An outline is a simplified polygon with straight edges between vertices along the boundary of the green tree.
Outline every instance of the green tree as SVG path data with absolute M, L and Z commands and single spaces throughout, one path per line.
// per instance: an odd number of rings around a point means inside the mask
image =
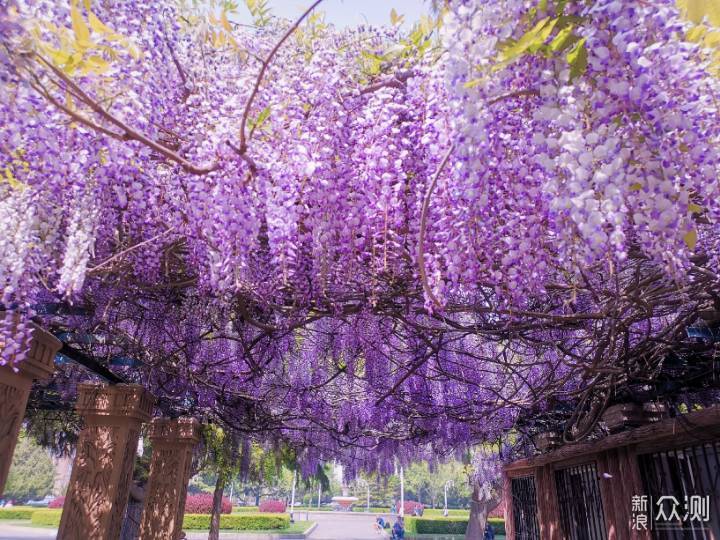
M 47 451 L 40 446 L 23 432 L 18 440 L 3 497 L 23 502 L 29 500 L 41 498 L 52 493 L 55 470 L 51 459 Z
M 219 540 L 219 525 L 222 499 L 225 488 L 229 481 L 238 474 L 240 463 L 240 449 L 239 434 L 231 431 L 226 431 L 216 425 L 208 424 L 203 426 L 202 433 L 205 451 L 204 464 L 201 468 L 216 475 L 216 479 L 213 494 L 213 503 L 208 540 Z

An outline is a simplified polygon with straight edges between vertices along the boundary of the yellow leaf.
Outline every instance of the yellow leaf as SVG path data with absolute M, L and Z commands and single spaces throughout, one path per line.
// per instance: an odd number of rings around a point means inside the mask
M 228 20 L 226 11 L 223 10 L 220 21 L 221 23 L 223 28 L 228 32 L 232 32 L 232 28 Z
M 141 53 L 139 48 L 132 44 L 127 44 L 126 47 L 131 56 L 136 60 L 139 60 L 141 56 Z
M 12 188 L 17 190 L 22 189 L 27 186 L 21 182 L 16 179 L 13 174 L 9 167 L 5 167 L 5 177 L 8 182 Z
M 94 55 L 89 57 L 88 57 L 83 66 L 83 72 L 86 73 L 92 72 L 94 73 L 101 74 L 105 72 L 109 68 L 109 64 L 106 60 L 99 56 Z
M 697 231 L 694 229 L 684 235 L 683 239 L 685 243 L 690 250 L 694 250 L 696 246 L 698 240 Z
M 720 26 L 720 3 L 716 0 L 677 0 L 677 5 L 683 12 L 687 18 L 696 24 L 701 23 L 705 17 L 714 26 Z
M 698 214 L 703 212 L 703 208 L 700 206 L 694 203 L 690 203 L 689 205 L 688 203 L 688 210 L 692 213 L 696 213 Z
M 39 46 L 43 52 L 47 55 L 54 65 L 59 67 L 63 66 L 69 62 L 71 58 L 70 54 L 62 50 L 55 49 L 48 44 L 41 42 Z
M 76 41 L 84 46 L 90 43 L 90 31 L 83 18 L 77 6 L 77 2 L 73 2 L 71 6 L 71 11 L 72 27 L 75 34 Z
M 716 47 L 720 46 L 720 31 L 715 31 L 713 32 L 708 32 L 705 36 L 704 42 L 706 46 L 711 47 Z
M 630 190 L 633 191 L 638 191 L 642 190 L 642 186 L 643 187 L 641 183 L 634 183 L 630 186 Z
M 697 42 L 702 39 L 706 31 L 706 27 L 702 25 L 697 25 L 687 32 L 686 39 L 691 42 Z
M 393 8 L 390 13 L 390 17 L 391 25 L 395 26 L 402 23 L 404 21 L 404 17 L 403 15 L 399 15 L 395 9 Z
M 93 31 L 102 34 L 115 35 L 115 32 L 104 24 L 93 12 L 88 10 L 88 21 Z

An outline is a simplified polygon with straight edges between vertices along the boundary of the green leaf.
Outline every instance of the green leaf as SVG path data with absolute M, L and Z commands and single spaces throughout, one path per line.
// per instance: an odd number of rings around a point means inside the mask
M 688 210 L 692 213 L 694 213 L 699 214 L 703 212 L 703 208 L 700 206 L 694 203 L 690 203 L 689 205 L 688 203 Z
M 576 42 L 580 38 L 573 33 L 574 29 L 574 25 L 569 25 L 558 32 L 554 39 L 550 42 L 549 47 L 552 52 L 559 52 L 564 50 Z
M 697 231 L 694 229 L 684 235 L 683 239 L 685 243 L 690 250 L 694 250 L 697 244 L 698 238 Z
M 257 118 L 256 123 L 257 126 L 261 126 L 270 116 L 271 110 L 269 106 L 263 109 L 259 114 Z
M 478 78 L 465 82 L 463 86 L 467 89 L 472 88 L 473 88 L 479 85 L 483 82 L 483 79 L 479 78 Z
M 571 69 L 570 70 L 570 81 L 572 81 L 579 76 L 583 75 L 587 68 L 587 51 L 585 46 L 586 38 L 582 38 L 575 44 L 566 57 Z

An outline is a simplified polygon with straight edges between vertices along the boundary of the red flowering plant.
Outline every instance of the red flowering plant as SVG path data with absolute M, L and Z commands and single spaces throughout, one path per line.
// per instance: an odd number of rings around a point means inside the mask
M 284 513 L 286 509 L 286 505 L 284 501 L 278 500 L 265 500 L 260 503 L 259 508 L 259 512 L 276 513 Z

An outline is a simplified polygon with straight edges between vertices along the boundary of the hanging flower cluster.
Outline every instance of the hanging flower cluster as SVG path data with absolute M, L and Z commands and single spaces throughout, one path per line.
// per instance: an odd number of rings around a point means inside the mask
M 3 308 L 30 315 L 49 302 L 75 305 L 81 313 L 45 318 L 47 323 L 94 337 L 95 352 L 107 358 L 131 357 L 142 365 L 122 369 L 181 409 L 219 415 L 231 427 L 267 430 L 308 448 L 304 468 L 313 472 L 320 458 L 343 450 L 352 467 L 390 464 L 404 440 L 415 441 L 407 451 L 446 453 L 511 428 L 520 412 L 545 408 L 549 396 L 574 399 L 589 386 L 636 373 L 628 361 L 646 342 L 708 303 L 707 289 L 717 288 L 720 139 L 718 80 L 711 67 L 712 55 L 687 34 L 696 29 L 670 1 L 543 2 L 470 0 L 449 2 L 441 23 L 426 21 L 404 34 L 396 27 L 340 31 L 307 14 L 298 26 L 274 18 L 251 30 L 231 23 L 226 11 L 183 10 L 170 2 L 70 2 L 15 0 L 0 7 L 0 227 L 0 281 Z M 7 317 L 2 324 L 2 362 L 20 362 L 29 344 L 28 321 Z

